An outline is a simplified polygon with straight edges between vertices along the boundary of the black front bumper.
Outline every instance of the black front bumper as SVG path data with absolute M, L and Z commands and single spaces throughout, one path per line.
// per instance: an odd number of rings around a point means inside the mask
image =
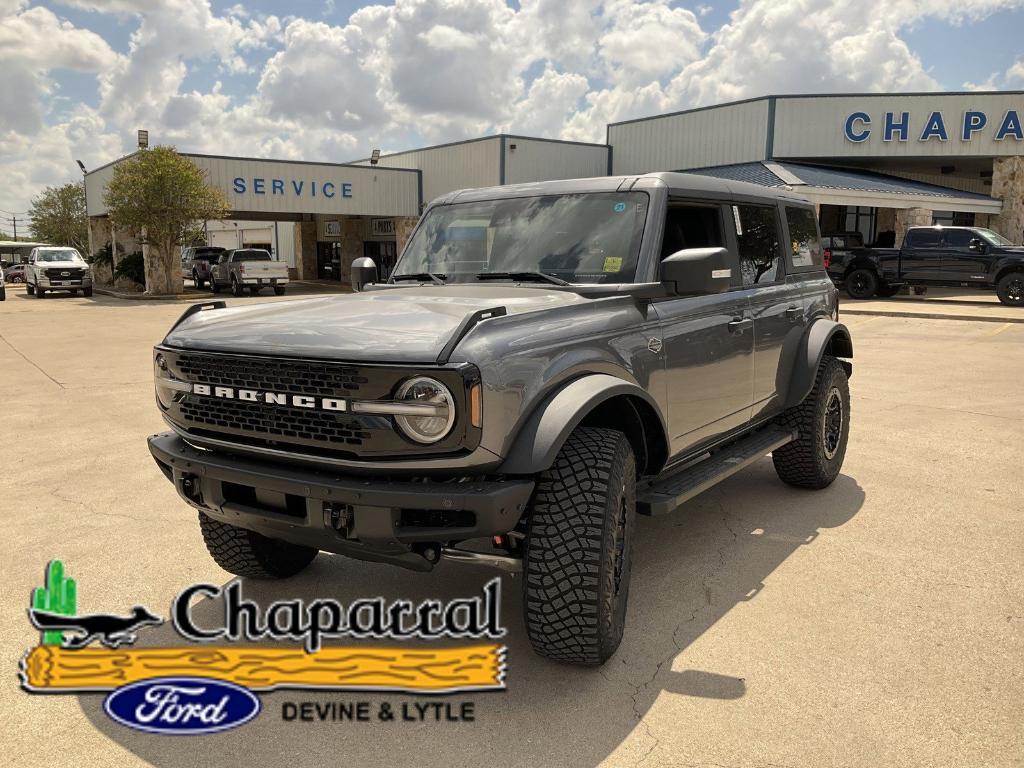
M 346 476 L 197 449 L 171 431 L 148 437 L 148 446 L 157 463 L 184 500 L 210 517 L 275 538 L 365 560 L 386 562 L 417 570 L 430 570 L 433 564 L 418 552 L 417 544 L 459 541 L 508 533 L 518 524 L 535 486 L 532 480 L 471 480 L 460 482 L 404 481 Z

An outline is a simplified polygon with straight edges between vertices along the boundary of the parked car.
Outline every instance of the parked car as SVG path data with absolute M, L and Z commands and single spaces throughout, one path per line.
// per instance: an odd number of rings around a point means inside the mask
M 181 269 L 183 279 L 192 279 L 196 288 L 202 289 L 210 279 L 211 264 L 216 262 L 225 249 L 221 247 L 211 246 L 199 246 L 197 247 L 187 247 L 182 250 L 181 259 Z
M 12 284 L 19 284 L 25 282 L 25 273 L 27 265 L 23 263 L 16 264 L 13 264 L 3 270 L 6 281 Z
M 289 280 L 287 264 L 273 259 L 269 251 L 262 249 L 235 249 L 223 252 L 215 264 L 211 263 L 210 279 L 212 292 L 217 293 L 223 288 L 230 287 L 234 296 L 241 296 L 247 288 L 254 295 L 265 287 L 271 287 L 276 295 L 284 295 L 286 286 Z
M 87 297 L 93 295 L 93 285 L 90 267 L 77 250 L 69 247 L 46 246 L 32 249 L 25 273 L 26 286 L 28 295 L 34 295 L 38 298 L 43 298 L 48 291 L 66 291 L 76 295 L 80 290 Z
M 0 269 L 0 301 L 5 301 L 6 297 L 6 290 L 4 274 L 4 270 Z
M 286 578 L 303 570 L 321 550 L 425 572 L 444 559 L 521 571 L 526 633 L 538 654 L 565 661 L 600 665 L 616 651 L 624 631 L 637 514 L 663 514 L 770 453 L 781 481 L 804 489 L 825 489 L 840 472 L 848 440 L 852 340 L 838 318 L 838 292 L 824 272 L 814 206 L 792 192 L 696 175 L 660 173 L 639 176 L 568 180 L 455 192 L 431 203 L 389 278 L 381 284 L 373 260 L 361 257 L 351 265 L 355 294 L 233 309 L 218 301 L 189 307 L 153 352 L 157 406 L 172 430 L 149 438 L 149 448 L 164 475 L 199 516 L 201 534 L 215 562 L 231 573 L 252 578 Z
M 908 228 L 901 249 L 853 248 L 831 250 L 832 264 L 836 265 L 838 253 L 843 265 L 828 268 L 832 279 L 843 284 L 851 298 L 864 299 L 876 295 L 889 296 L 904 285 L 994 289 L 1002 304 L 1024 307 L 1024 246 L 1016 245 L 992 230 L 976 227 L 934 226 Z

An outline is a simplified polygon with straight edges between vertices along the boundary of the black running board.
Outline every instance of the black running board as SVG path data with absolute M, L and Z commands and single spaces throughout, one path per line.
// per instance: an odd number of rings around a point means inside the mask
M 772 451 L 796 439 L 797 431 L 771 426 L 757 431 L 713 453 L 706 458 L 658 481 L 638 493 L 637 511 L 641 514 L 652 516 L 670 513 L 685 502 L 753 463 Z

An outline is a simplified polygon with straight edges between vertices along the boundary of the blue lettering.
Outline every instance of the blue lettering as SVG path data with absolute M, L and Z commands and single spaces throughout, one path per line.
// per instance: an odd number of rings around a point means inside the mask
M 1001 124 L 995 135 L 995 140 L 1002 140 L 1009 136 L 1019 141 L 1024 140 L 1024 129 L 1019 116 L 1016 110 L 1008 110 L 1005 115 Z
M 272 179 L 272 194 L 276 195 L 279 194 L 284 194 L 284 184 L 283 180 L 277 179 Z
M 854 112 L 847 118 L 845 126 L 845 135 L 847 139 L 852 142 L 859 143 L 867 140 L 870 135 L 870 129 L 866 127 L 871 124 L 870 116 L 863 112 Z M 855 132 L 854 123 L 861 122 L 865 128 L 859 132 Z
M 349 198 L 353 197 L 352 190 L 352 183 L 342 183 L 342 197 Z
M 303 186 L 305 182 L 292 180 L 291 184 L 295 194 L 301 196 Z
M 970 141 L 974 133 L 982 129 L 987 124 L 987 117 L 984 112 L 976 111 L 965 111 L 962 130 L 962 140 L 966 141 Z
M 948 137 L 942 116 L 940 112 L 932 112 L 920 137 L 920 141 L 927 141 L 934 137 L 938 137 L 942 141 L 947 141 Z
M 236 177 L 233 181 L 233 189 L 236 194 L 244 194 L 246 190 L 246 186 L 244 178 L 240 177 Z
M 316 196 L 316 182 L 312 180 L 311 185 L 311 196 L 314 197 Z
M 333 198 L 335 193 L 335 185 L 331 182 L 325 182 L 322 186 L 322 192 L 325 197 L 329 198 Z
M 262 178 L 253 178 L 253 192 L 256 194 L 265 194 L 265 180 Z
M 886 112 L 883 136 L 884 141 L 888 142 L 893 141 L 894 134 L 898 132 L 900 142 L 906 142 L 908 137 L 910 116 L 908 112 L 901 113 L 899 122 L 894 122 L 894 112 Z

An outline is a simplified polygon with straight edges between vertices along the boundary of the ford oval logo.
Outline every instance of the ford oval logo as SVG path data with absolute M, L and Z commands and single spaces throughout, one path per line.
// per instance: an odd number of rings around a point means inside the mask
M 152 733 L 189 735 L 219 732 L 244 724 L 257 716 L 262 708 L 259 698 L 246 688 L 227 682 L 205 677 L 168 677 L 144 680 L 119 687 L 104 700 L 104 711 L 114 720 L 131 728 Z

